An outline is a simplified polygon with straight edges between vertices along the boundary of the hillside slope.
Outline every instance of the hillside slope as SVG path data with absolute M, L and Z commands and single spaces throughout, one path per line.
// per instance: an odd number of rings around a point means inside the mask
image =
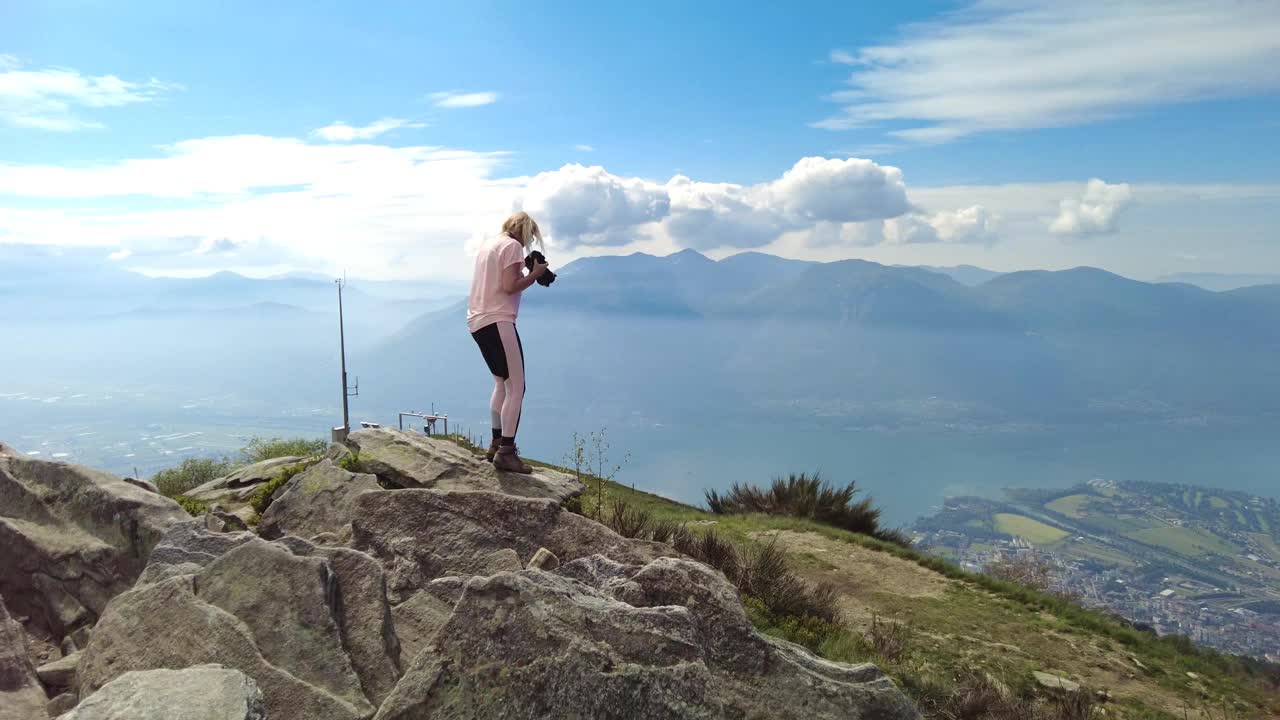
M 1280 688 L 1233 657 L 1201 650 L 1176 639 L 1160 639 L 1118 620 L 1024 588 L 963 571 L 941 559 L 806 520 L 758 515 L 720 516 L 614 483 L 586 478 L 585 506 L 601 496 L 606 507 L 621 502 L 628 508 L 643 509 L 657 519 L 684 523 L 695 529 L 709 529 L 738 542 L 776 543 L 787 550 L 798 573 L 811 582 L 828 582 L 836 588 L 849 630 L 846 638 L 825 641 L 816 649 L 831 660 L 875 662 L 896 678 L 910 694 L 922 700 L 976 673 L 986 674 L 1013 692 L 1027 692 L 1036 683 L 1036 672 L 1058 677 L 1107 696 L 1106 717 L 1143 719 L 1222 718 L 1273 718 L 1280 712 Z M 887 622 L 906 625 L 905 649 L 892 659 L 876 653 L 865 638 Z M 788 628 L 778 628 L 757 617 L 761 630 L 799 641 Z

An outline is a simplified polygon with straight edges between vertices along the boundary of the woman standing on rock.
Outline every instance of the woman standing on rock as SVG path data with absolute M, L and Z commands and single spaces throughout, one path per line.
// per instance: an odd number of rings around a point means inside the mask
M 534 240 L 541 245 L 542 239 L 537 223 L 524 211 L 507 218 L 502 227 L 502 234 L 484 243 L 480 248 L 475 261 L 473 280 L 468 303 L 467 324 L 496 383 L 490 405 L 493 438 L 486 457 L 500 470 L 528 474 L 533 469 L 519 458 L 515 442 L 525 390 L 525 368 L 521 342 L 515 325 L 522 293 L 547 271 L 547 264 L 537 263 L 525 274 L 525 251 Z

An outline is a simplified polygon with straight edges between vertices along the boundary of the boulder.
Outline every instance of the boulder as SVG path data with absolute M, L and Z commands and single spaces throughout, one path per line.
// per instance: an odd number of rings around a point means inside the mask
M 10 616 L 2 597 L 0 597 L 0 720 L 46 720 L 46 695 L 37 677 L 36 671 L 27 654 L 27 640 L 22 625 Z
M 272 543 L 244 532 L 218 533 L 195 519 L 174 527 L 160 543 L 135 589 L 114 599 L 95 629 L 78 670 L 82 696 L 128 671 L 183 667 L 212 662 L 243 671 L 258 681 L 273 720 L 317 718 L 367 718 L 400 678 L 399 647 L 386 598 L 383 567 L 369 555 L 347 548 L 319 547 L 293 536 Z
M 222 555 L 241 545 L 259 540 L 251 532 L 223 532 L 210 529 L 207 522 L 201 518 L 193 518 L 173 525 L 155 547 L 143 572 L 137 581 L 138 585 L 150 584 L 173 576 L 194 574 Z
M 453 603 L 442 600 L 427 590 L 422 590 L 404 602 L 394 607 L 392 613 L 394 620 L 395 632 L 401 647 L 401 658 L 409 663 L 427 646 L 452 613 Z
M 78 696 L 73 692 L 64 692 L 49 700 L 46 706 L 48 717 L 53 718 L 57 718 L 70 711 L 75 707 L 78 702 Z
M 676 555 L 670 547 L 659 543 L 623 538 L 598 523 L 564 510 L 554 500 L 526 498 L 488 492 L 443 492 L 435 490 L 414 489 L 362 493 L 355 498 L 352 525 L 352 546 L 376 557 L 387 572 L 388 590 L 394 604 L 405 600 L 436 578 L 451 575 L 475 575 L 496 573 L 495 563 L 509 550 L 514 551 L 512 570 L 517 569 L 543 547 L 555 554 L 562 562 L 599 553 L 621 562 L 639 564 L 663 555 Z
M 530 560 L 528 564 L 528 569 L 536 569 L 550 571 L 557 569 L 559 565 L 559 560 L 555 554 L 545 548 L 540 548 Z
M 382 428 L 356 431 L 347 438 L 347 446 L 357 454 L 363 470 L 376 475 L 386 484 L 399 488 L 429 488 L 447 491 L 462 490 L 497 492 L 520 497 L 547 498 L 559 503 L 581 494 L 585 487 L 575 478 L 562 472 L 540 468 L 530 475 L 500 472 L 484 459 L 450 441 L 435 439 L 424 435 Z
M 387 600 L 385 575 L 381 567 L 370 555 L 347 548 L 316 546 L 297 538 L 288 537 L 283 542 L 297 555 L 322 557 L 328 561 L 337 581 L 336 607 L 342 644 L 349 656 L 366 695 L 376 705 L 381 703 L 390 692 L 401 675 L 401 645 Z
M 273 458 L 245 466 L 226 476 L 217 478 L 190 490 L 186 495 L 191 498 L 210 502 L 230 497 L 242 501 L 246 500 L 255 492 L 259 486 L 277 477 L 284 468 L 302 462 L 306 458 L 295 456 Z
M 428 718 L 803 718 L 855 720 L 916 720 L 918 713 L 891 681 L 872 665 L 849 666 L 820 660 L 800 647 L 761 636 L 749 625 L 735 591 L 721 575 L 687 559 L 661 558 L 643 566 L 611 564 L 622 573 L 596 573 L 604 581 L 600 588 L 567 576 L 533 570 L 470 578 L 449 618 L 418 655 L 376 716 L 376 720 L 424 720 Z M 679 603 L 633 604 L 617 597 L 622 593 L 639 603 L 668 599 L 677 578 L 694 582 Z M 716 623 L 726 623 L 714 636 L 706 632 Z
M 13 612 L 30 618 L 34 626 L 57 642 L 69 632 L 81 626 L 92 625 L 111 598 L 131 586 L 143 568 L 152 549 L 169 527 L 189 517 L 176 502 L 132 485 L 115 476 L 77 465 L 0 455 L 0 548 L 0 590 Z
M 259 532 L 262 537 L 270 539 L 281 537 L 286 534 L 308 538 L 324 533 L 333 533 L 341 538 L 352 518 L 354 498 L 361 493 L 381 490 L 375 475 L 351 473 L 337 466 L 331 460 L 324 460 L 305 471 L 294 476 L 280 489 L 260 521 Z
M 267 708 L 263 695 L 254 679 L 240 671 L 212 665 L 174 670 L 166 669 L 128 672 L 115 679 L 87 698 L 60 720 L 267 720 Z
M 1038 685 L 1047 690 L 1069 693 L 1074 693 L 1080 690 L 1079 683 L 1057 675 L 1041 671 L 1033 671 L 1033 677 Z
M 80 656 L 79 651 L 37 667 L 37 676 L 46 687 L 62 689 L 72 688 L 76 686 L 76 674 Z

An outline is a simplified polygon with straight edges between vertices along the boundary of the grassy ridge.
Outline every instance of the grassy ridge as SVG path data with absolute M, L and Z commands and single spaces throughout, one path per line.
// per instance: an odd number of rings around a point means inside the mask
M 1016 636 L 1031 657 L 994 662 L 985 668 L 985 679 L 975 679 L 968 669 L 976 663 L 972 650 L 955 643 L 919 641 L 893 659 L 881 655 L 872 633 L 841 629 L 834 633 L 810 623 L 778 616 L 747 600 L 748 613 L 761 630 L 807 645 L 829 659 L 848 662 L 873 661 L 881 665 L 921 702 L 929 717 L 949 717 L 947 709 L 933 714 L 926 709 L 930 699 L 978 692 L 965 683 L 981 684 L 993 678 L 1012 697 L 1031 692 L 1031 670 L 1054 668 L 1063 649 L 1060 637 L 1077 638 L 1131 663 L 1140 681 L 1166 696 L 1161 704 L 1134 699 L 1108 704 L 1108 717 L 1178 720 L 1183 713 L 1170 709 L 1169 697 L 1182 698 L 1188 718 L 1261 718 L 1280 713 L 1280 694 L 1269 684 L 1274 668 L 1193 645 L 1187 638 L 1162 637 L 1136 629 L 1124 621 L 1080 606 L 1069 600 L 985 575 L 968 572 L 943 559 L 890 542 L 802 518 L 757 514 L 719 515 L 619 484 L 584 475 L 586 515 L 598 503 L 602 514 L 618 502 L 651 515 L 656 520 L 699 528 L 714 527 L 716 532 L 737 542 L 749 543 L 762 532 L 785 531 L 809 533 L 909 562 L 957 582 L 942 600 L 932 602 L 895 596 L 885 598 L 885 606 L 910 624 L 917 637 L 979 635 Z M 823 564 L 820 558 L 798 557 L 799 563 Z

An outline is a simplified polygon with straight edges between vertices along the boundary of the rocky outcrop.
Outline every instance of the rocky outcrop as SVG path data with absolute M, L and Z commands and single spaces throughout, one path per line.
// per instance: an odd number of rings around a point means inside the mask
M 598 523 L 562 509 L 556 502 L 485 492 L 441 492 L 433 490 L 400 490 L 363 493 L 354 502 L 352 546 L 376 557 L 387 571 L 389 593 L 394 603 L 406 600 L 434 579 L 444 576 L 490 574 L 504 568 L 494 565 L 505 557 L 511 558 L 509 569 L 518 569 L 544 547 L 564 562 L 599 553 L 624 563 L 641 563 L 676 552 L 663 544 L 622 538 Z
M 0 615 L 0 720 L 44 719 L 48 708 L 74 720 L 137 718 L 340 720 L 443 718 L 829 718 L 915 720 L 912 706 L 873 665 L 836 665 L 754 631 L 735 589 L 720 573 L 679 555 L 669 545 L 621 537 L 606 527 L 560 506 L 582 488 L 560 472 L 508 477 L 454 444 L 394 431 L 366 430 L 284 484 L 254 533 L 225 512 L 189 519 L 169 501 L 99 473 L 9 456 L 0 458 L 0 531 L 39 539 L 44 557 L 76 560 L 58 581 L 99 582 L 87 560 L 101 560 L 113 570 L 97 604 L 66 591 L 84 612 L 63 612 L 54 595 L 27 593 L 33 607 L 50 607 L 63 628 L 63 657 L 41 651 L 38 669 L 22 654 L 21 626 Z M 221 479 L 223 484 L 201 490 L 225 501 L 252 481 Z M 257 472 L 264 482 L 296 458 Z M 71 479 L 49 480 L 48 473 L 72 473 Z M 94 511 L 100 505 L 114 513 L 110 520 Z
M 0 592 L 14 613 L 29 617 L 34 626 L 57 641 L 76 628 L 93 624 L 111 598 L 131 586 L 145 565 L 151 549 L 169 526 L 188 517 L 175 502 L 130 484 L 110 474 L 70 464 L 29 459 L 11 455 L 0 455 L 0 548 Z
M 48 717 L 46 713 L 46 695 L 37 678 L 36 669 L 28 657 L 26 636 L 21 624 L 11 617 L 3 601 L 0 597 L 0 720 L 44 720 Z
M 424 720 L 428 718 L 718 718 L 729 717 L 910 720 L 918 717 L 911 704 L 878 669 L 870 665 L 849 666 L 821 661 L 797 646 L 765 638 L 753 630 L 732 587 L 718 573 L 687 559 L 661 558 L 643 566 L 624 566 L 599 556 L 567 564 L 569 574 L 596 579 L 596 586 L 572 577 L 532 570 L 469 579 L 450 617 L 416 659 L 378 713 L 377 720 Z
M 189 497 L 207 502 L 212 502 L 228 498 L 239 501 L 246 501 L 256 492 L 259 486 L 277 477 L 285 468 L 303 461 L 302 457 L 291 456 L 265 460 L 245 466 L 226 476 L 215 479 L 194 488 L 185 494 Z
M 246 533 L 217 533 L 198 519 L 176 526 L 157 547 L 136 588 L 115 598 L 102 616 L 83 655 L 78 674 L 82 697 L 127 672 L 215 663 L 243 671 L 258 682 L 273 720 L 317 718 L 367 718 L 400 676 L 398 650 L 386 600 L 381 567 L 370 557 L 346 548 L 319 548 L 295 537 L 272 543 Z
M 580 494 L 584 488 L 577 479 L 564 473 L 537 467 L 532 475 L 499 472 L 482 458 L 451 442 L 413 433 L 381 428 L 356 431 L 347 438 L 347 447 L 358 455 L 363 470 L 377 475 L 384 483 L 397 488 L 425 488 L 442 490 L 487 491 L 522 497 L 551 499 L 558 503 Z
M 164 669 L 125 673 L 100 689 L 61 720 L 230 720 L 264 720 L 268 717 L 262 693 L 253 679 L 243 672 L 214 665 L 207 665 L 176 670 Z
M 311 538 L 323 533 L 334 533 L 339 539 L 350 535 L 349 525 L 353 516 L 355 498 L 361 493 L 381 490 L 375 475 L 351 473 L 326 459 L 293 477 L 276 492 L 275 498 L 260 520 L 259 533 L 266 538 L 273 539 L 288 535 Z

